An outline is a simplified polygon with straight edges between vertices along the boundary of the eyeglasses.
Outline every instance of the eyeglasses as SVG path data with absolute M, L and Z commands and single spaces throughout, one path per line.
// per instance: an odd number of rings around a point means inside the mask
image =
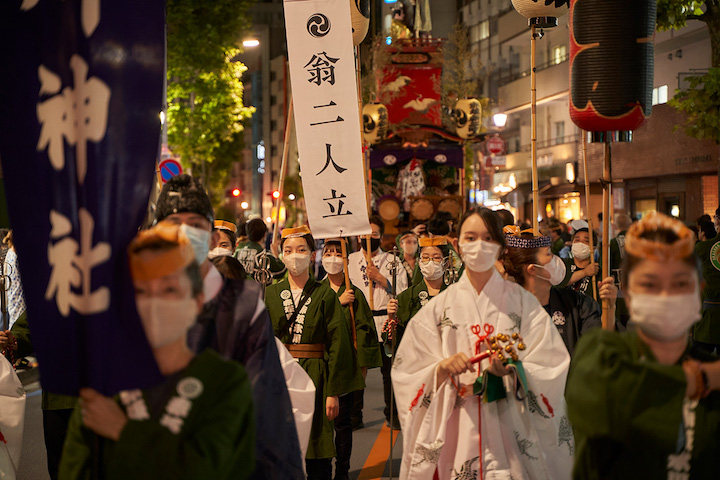
M 424 264 L 428 264 L 431 260 L 435 263 L 437 264 L 441 264 L 443 262 L 443 258 L 441 257 L 420 257 L 420 262 Z

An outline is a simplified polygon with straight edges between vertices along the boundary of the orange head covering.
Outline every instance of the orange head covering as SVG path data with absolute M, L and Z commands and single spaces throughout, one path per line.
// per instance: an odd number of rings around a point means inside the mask
M 195 259 L 193 248 L 189 240 L 181 230 L 179 225 L 167 222 L 160 222 L 156 226 L 138 233 L 128 248 L 130 269 L 134 280 L 151 280 L 171 274 L 191 264 Z M 145 251 L 151 251 L 153 255 L 141 255 Z
M 634 256 L 654 261 L 665 262 L 671 260 L 682 260 L 693 254 L 695 239 L 694 233 L 680 221 L 660 213 L 652 212 L 639 221 L 631 225 L 626 234 L 625 243 L 625 251 Z M 660 229 L 671 230 L 680 238 L 671 244 L 647 239 L 640 237 L 643 233 Z

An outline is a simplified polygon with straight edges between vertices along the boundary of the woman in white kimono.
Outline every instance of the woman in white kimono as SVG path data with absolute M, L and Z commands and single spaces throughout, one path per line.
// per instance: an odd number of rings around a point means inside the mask
M 574 444 L 563 395 L 570 358 L 561 338 L 546 312 L 533 295 L 517 284 L 504 280 L 493 265 L 505 247 L 505 240 L 494 212 L 480 207 L 467 212 L 460 222 L 459 251 L 466 267 L 463 276 L 417 313 L 408 326 L 394 361 L 392 377 L 403 434 L 403 456 L 400 479 L 432 479 L 436 472 L 439 479 L 570 479 Z M 503 350 L 477 362 L 477 357 L 495 346 L 490 342 L 497 342 Z M 505 362 L 499 358 L 503 353 L 512 357 Z M 504 349 L 513 341 L 510 351 Z

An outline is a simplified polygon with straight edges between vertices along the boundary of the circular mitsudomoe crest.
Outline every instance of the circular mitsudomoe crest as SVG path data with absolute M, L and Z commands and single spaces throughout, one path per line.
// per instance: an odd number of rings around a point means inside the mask
M 438 163 L 439 163 L 443 164 L 447 162 L 447 156 L 444 154 L 437 154 L 434 158 L 434 160 Z
M 720 270 L 720 242 L 716 242 L 712 247 L 710 251 L 710 259 L 712 266 L 718 270 Z
M 331 27 L 330 20 L 324 14 L 316 13 L 310 16 L 307 22 L 307 29 L 311 36 L 318 38 L 326 36 L 330 31 Z
M 397 158 L 393 155 L 387 155 L 383 158 L 383 162 L 387 165 L 393 165 L 397 162 Z

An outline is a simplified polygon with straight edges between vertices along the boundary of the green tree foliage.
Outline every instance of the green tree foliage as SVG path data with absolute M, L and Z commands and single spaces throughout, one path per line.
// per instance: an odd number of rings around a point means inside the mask
M 687 77 L 689 88 L 676 91 L 674 98 L 668 104 L 687 115 L 687 121 L 683 126 L 687 135 L 700 139 L 710 139 L 720 144 L 720 0 L 699 1 L 695 0 L 658 0 L 657 26 L 659 30 L 677 29 L 686 25 L 689 20 L 703 21 L 707 26 L 711 44 L 711 67 L 706 75 Z
M 222 201 L 230 167 L 233 161 L 239 160 L 242 146 L 243 121 L 252 115 L 254 108 L 243 106 L 243 88 L 241 77 L 246 67 L 235 59 L 241 51 L 238 47 L 242 34 L 248 26 L 246 8 L 251 3 L 247 0 L 167 0 L 168 122 L 168 142 L 172 151 L 180 156 L 184 165 L 191 168 L 194 174 L 202 177 L 216 206 Z

